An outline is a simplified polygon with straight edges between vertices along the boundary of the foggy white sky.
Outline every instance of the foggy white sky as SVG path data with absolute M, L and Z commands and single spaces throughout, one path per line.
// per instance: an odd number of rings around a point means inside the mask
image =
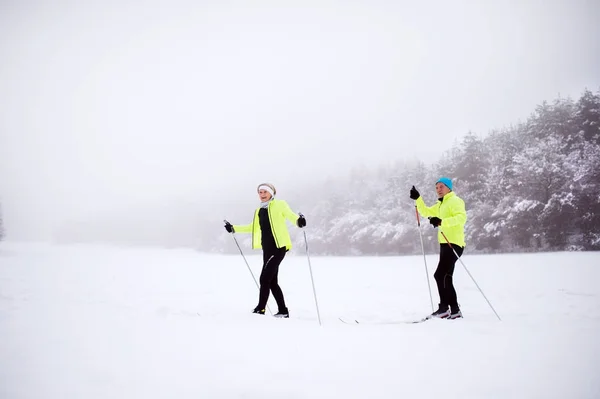
M 459 1 L 332 1 L 244 2 L 237 1 L 140 3 L 106 5 L 102 2 L 36 2 L 3 1 L 0 5 L 0 195 L 7 225 L 16 237 L 44 236 L 63 220 L 123 203 L 151 202 L 170 197 L 208 201 L 255 201 L 255 186 L 261 181 L 273 181 L 283 195 L 286 188 L 340 173 L 357 163 L 374 164 L 391 159 L 418 158 L 432 162 L 469 130 L 480 134 L 525 119 L 538 103 L 560 95 L 577 97 L 585 87 L 600 88 L 600 58 L 598 48 L 600 8 L 597 1 L 489 1 Z

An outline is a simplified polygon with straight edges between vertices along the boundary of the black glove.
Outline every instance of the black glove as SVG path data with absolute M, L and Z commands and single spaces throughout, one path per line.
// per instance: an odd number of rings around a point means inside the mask
M 233 233 L 234 233 L 234 229 L 232 225 L 227 221 L 226 220 L 224 228 L 228 231 L 226 232 Z
M 420 197 L 420 193 L 418 191 L 415 187 L 414 185 L 413 185 L 410 191 L 410 198 L 414 200 L 416 200 Z
M 440 218 L 436 217 L 432 217 L 428 220 L 430 220 L 430 223 L 433 227 L 437 227 L 441 225 L 442 220 Z
M 297 220 L 297 226 L 300 228 L 302 228 L 306 226 L 306 220 L 304 216 L 302 215 L 301 214 Z

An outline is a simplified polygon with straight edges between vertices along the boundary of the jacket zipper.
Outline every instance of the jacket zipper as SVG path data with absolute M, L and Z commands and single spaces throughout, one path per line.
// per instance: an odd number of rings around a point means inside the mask
M 267 210 L 268 210 L 268 216 L 272 232 L 276 245 L 277 248 L 280 248 L 273 224 L 271 217 L 270 208 L 272 203 L 273 202 L 269 203 Z
M 252 232 L 252 247 L 255 248 L 254 242 L 255 232 L 255 226 L 256 220 L 258 216 L 258 212 L 256 212 L 253 219 Z
M 443 205 L 444 201 L 448 201 L 445 199 L 444 200 L 440 202 L 439 209 L 438 208 L 439 212 L 438 211 L 439 215 L 438 217 L 441 219 L 442 215 L 441 210 L 441 206 Z

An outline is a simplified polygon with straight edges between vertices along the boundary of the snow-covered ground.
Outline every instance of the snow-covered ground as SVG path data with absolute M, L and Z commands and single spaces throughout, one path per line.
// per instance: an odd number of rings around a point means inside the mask
M 37 244 L 0 243 L 0 399 L 235 398 L 529 398 L 600 398 L 600 253 L 561 253 L 464 256 L 463 260 L 502 318 L 500 323 L 459 263 L 455 278 L 465 319 L 452 321 L 434 320 L 419 324 L 342 324 L 337 317 L 370 321 L 398 321 L 415 319 L 431 311 L 422 256 L 396 257 L 311 257 L 322 326 L 319 326 L 306 255 L 287 256 L 280 270 L 280 280 L 292 316 L 288 320 L 250 314 L 257 301 L 257 288 L 241 256 L 208 255 L 189 250 L 123 249 L 99 246 L 57 246 Z M 257 278 L 261 267 L 258 253 L 247 250 L 248 260 Z M 430 274 L 435 269 L 436 255 L 427 256 Z

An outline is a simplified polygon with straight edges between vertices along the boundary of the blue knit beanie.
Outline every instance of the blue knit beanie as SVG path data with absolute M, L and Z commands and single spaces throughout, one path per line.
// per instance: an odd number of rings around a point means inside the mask
M 439 182 L 443 183 L 445 185 L 451 190 L 453 189 L 453 187 L 451 179 L 446 177 L 440 177 L 436 183 L 436 184 Z

